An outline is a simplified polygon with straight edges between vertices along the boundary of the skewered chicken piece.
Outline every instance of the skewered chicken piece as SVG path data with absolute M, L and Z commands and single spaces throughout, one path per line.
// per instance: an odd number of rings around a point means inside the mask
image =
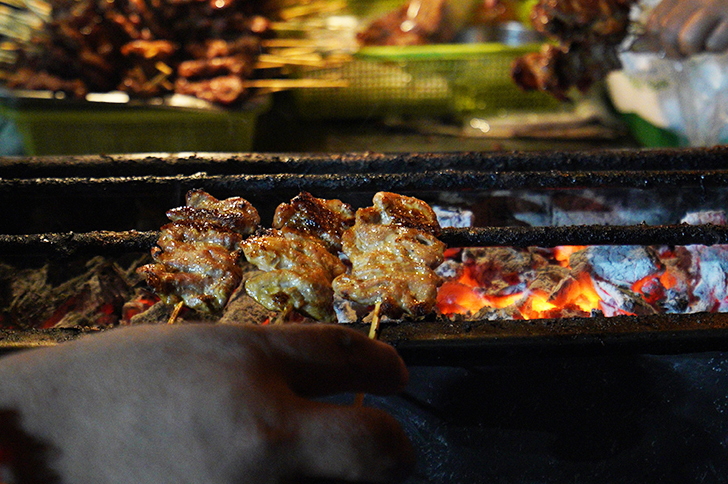
M 275 212 L 272 227 L 279 229 L 286 227 L 295 231 L 318 238 L 330 252 L 335 253 L 341 250 L 341 236 L 354 222 L 354 213 L 351 206 L 337 199 L 324 199 L 313 197 L 309 192 L 302 192 L 288 203 L 279 204 Z
M 424 201 L 411 197 L 380 191 L 374 197 L 372 207 L 359 209 L 356 213 L 356 221 L 353 227 L 345 232 L 342 238 L 343 251 L 351 263 L 351 272 L 335 278 L 332 285 L 336 295 L 365 306 L 381 305 L 379 311 L 384 315 L 396 318 L 406 315 L 415 318 L 420 318 L 432 312 L 435 306 L 437 289 L 441 281 L 433 269 L 442 262 L 445 244 L 437 239 L 440 229 L 435 213 Z
M 248 294 L 269 310 L 279 311 L 293 309 L 318 321 L 330 321 L 334 320 L 332 279 L 346 270 L 344 264 L 316 240 L 287 229 L 279 230 L 272 229 L 264 235 L 251 237 L 242 244 L 246 259 L 264 272 L 253 277 L 246 282 L 245 288 Z
M 169 210 L 166 215 L 172 222 L 162 227 L 157 243 L 152 252 L 155 263 L 144 265 L 137 270 L 146 277 L 147 283 L 164 302 L 171 304 L 183 301 L 186 306 L 202 312 L 213 312 L 221 310 L 242 280 L 242 270 L 239 264 L 242 253 L 240 247 L 243 237 L 253 232 L 260 222 L 257 210 L 247 201 L 239 197 L 220 200 L 201 190 L 192 190 L 186 194 L 186 206 Z
M 326 200 L 314 197 L 308 193 L 303 192 L 289 202 L 279 205 L 274 216 L 273 229 L 262 235 L 248 238 L 242 245 L 246 259 L 264 272 L 249 279 L 245 286 L 247 293 L 266 308 L 276 311 L 286 311 L 292 309 L 319 321 L 332 321 L 336 318 L 333 309 L 333 290 L 330 282 L 337 276 L 345 272 L 345 266 L 335 254 L 341 246 L 341 234 L 353 221 L 353 212 L 349 206 L 338 200 Z

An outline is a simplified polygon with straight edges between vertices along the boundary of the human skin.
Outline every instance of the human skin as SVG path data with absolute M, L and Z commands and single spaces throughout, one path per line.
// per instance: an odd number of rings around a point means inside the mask
M 722 53 L 728 49 L 728 0 L 663 0 L 651 11 L 646 24 L 647 32 L 659 41 L 669 57 L 685 57 L 701 53 Z
M 338 325 L 288 325 L 272 327 L 201 324 L 155 325 L 114 329 L 48 348 L 20 352 L 0 359 L 0 409 L 17 412 L 23 431 L 48 447 L 47 464 L 62 482 L 75 483 L 277 483 L 319 478 L 357 482 L 395 482 L 405 478 L 413 465 L 413 451 L 399 424 L 388 414 L 375 408 L 327 403 L 316 397 L 343 392 L 362 392 L 383 395 L 402 391 L 409 377 L 406 367 L 392 347 Z

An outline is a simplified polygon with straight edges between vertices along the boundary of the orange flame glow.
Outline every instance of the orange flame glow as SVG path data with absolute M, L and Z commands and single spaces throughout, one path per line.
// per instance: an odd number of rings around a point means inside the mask
M 445 282 L 440 288 L 438 295 L 438 308 L 441 313 L 447 315 L 459 314 L 472 316 L 485 308 L 499 309 L 513 307 L 515 318 L 532 319 L 558 317 L 561 310 L 566 309 L 587 314 L 600 309 L 602 300 L 594 287 L 591 277 L 585 272 L 565 281 L 554 294 L 550 294 L 541 290 L 529 290 L 499 295 L 487 294 L 472 275 L 470 266 L 465 266 L 457 279 Z M 583 246 L 561 246 L 553 249 L 553 259 L 559 264 L 568 268 L 569 255 L 584 248 Z

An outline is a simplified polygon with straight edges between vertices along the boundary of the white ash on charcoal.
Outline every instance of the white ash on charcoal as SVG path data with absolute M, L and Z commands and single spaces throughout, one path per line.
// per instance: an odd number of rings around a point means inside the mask
M 708 210 L 704 211 L 687 213 L 682 219 L 680 223 L 685 223 L 691 225 L 711 224 L 718 225 L 728 225 L 728 217 L 725 212 L 721 210 Z
M 666 200 L 663 194 L 653 191 L 633 189 L 626 189 L 616 190 L 605 190 L 564 191 L 556 193 L 549 198 L 549 210 L 551 217 L 548 226 L 593 225 L 635 225 L 643 223 L 654 225 L 668 223 L 673 221 L 674 203 L 670 200 Z
M 604 280 L 594 279 L 593 282 L 595 290 L 602 300 L 600 304 L 601 309 L 604 315 L 609 317 L 626 314 L 643 315 L 657 314 L 659 312 L 644 300 L 640 295 L 624 287 L 621 287 Z
M 570 279 L 570 269 L 557 265 L 548 265 L 537 271 L 532 271 L 533 275 L 528 285 L 529 291 L 539 291 L 550 295 L 549 299 L 556 297 L 563 289 L 564 283 Z
M 477 312 L 471 317 L 465 319 L 470 320 L 486 320 L 490 321 L 523 319 L 522 318 L 519 311 L 515 306 L 511 306 L 504 308 L 485 307 Z
M 444 279 L 453 279 L 461 273 L 462 268 L 462 264 L 458 261 L 451 259 L 447 259 L 435 269 L 436 274 L 440 277 Z
M 728 311 L 728 246 L 723 245 L 711 246 L 686 246 L 686 250 L 692 255 L 692 264 L 689 271 L 694 283 L 693 292 L 694 302 L 690 305 L 689 312 L 717 311 L 722 312 Z
M 463 208 L 455 207 L 446 207 L 433 205 L 432 208 L 441 227 L 464 228 L 472 227 L 473 225 L 474 215 L 472 211 Z
M 623 287 L 630 287 L 637 282 L 660 271 L 662 266 L 653 248 L 641 246 L 591 246 L 573 254 L 570 258 L 570 264 L 574 271 L 584 271 L 598 278 Z
M 693 287 L 691 300 L 687 312 L 715 311 L 722 312 L 728 311 L 728 245 L 719 245 L 710 246 L 696 245 L 689 245 L 684 247 L 684 252 L 677 254 L 689 254 L 689 265 L 686 270 L 691 283 Z M 705 224 L 724 225 L 728 224 L 728 217 L 723 210 L 706 210 L 688 213 L 683 217 L 682 222 L 692 225 Z M 687 265 L 684 261 L 683 266 Z

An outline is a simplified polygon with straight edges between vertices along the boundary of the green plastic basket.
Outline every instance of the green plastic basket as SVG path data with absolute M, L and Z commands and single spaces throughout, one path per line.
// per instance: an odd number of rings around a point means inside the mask
M 242 109 L 230 110 L 217 109 L 209 110 L 142 105 L 122 105 L 107 103 L 76 102 L 56 99 L 42 100 L 24 100 L 13 97 L 5 97 L 0 105 L 0 115 L 14 122 L 21 136 L 27 155 L 61 155 L 163 152 L 242 152 L 251 150 L 258 116 L 269 108 L 270 96 L 253 99 Z
M 332 80 L 341 79 L 348 81 L 348 87 L 304 89 L 295 92 L 300 115 L 309 118 L 362 118 L 392 115 L 463 116 L 497 114 L 518 111 L 544 111 L 558 108 L 560 103 L 547 94 L 539 92 L 524 92 L 513 83 L 510 74 L 512 61 L 522 55 L 540 49 L 539 45 L 510 46 L 492 43 L 478 44 L 442 44 L 422 46 L 390 47 L 367 47 L 360 49 L 351 61 L 335 67 L 320 69 L 302 69 L 297 73 L 301 77 Z

